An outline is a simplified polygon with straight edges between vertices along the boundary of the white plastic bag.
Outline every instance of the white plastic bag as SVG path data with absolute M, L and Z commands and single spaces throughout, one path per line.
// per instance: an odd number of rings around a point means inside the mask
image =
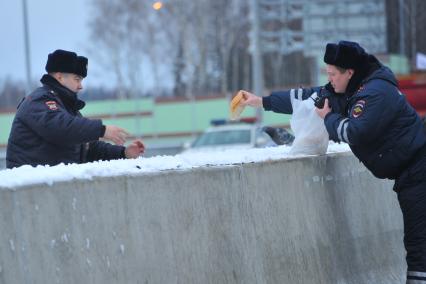
M 290 121 L 290 125 L 295 137 L 290 153 L 294 155 L 298 154 L 313 155 L 321 155 L 326 153 L 329 142 L 329 136 L 324 124 L 323 119 L 316 113 L 313 98 L 317 98 L 317 93 L 312 94 L 311 98 L 302 100 L 302 89 L 298 89 L 297 95 L 295 89 L 291 89 L 290 95 L 293 111 Z

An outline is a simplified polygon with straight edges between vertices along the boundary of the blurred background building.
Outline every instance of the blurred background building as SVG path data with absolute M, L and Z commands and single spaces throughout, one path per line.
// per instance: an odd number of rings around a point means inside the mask
M 267 59 L 280 52 L 293 69 L 304 70 L 301 74 L 290 73 L 291 77 L 281 79 L 281 83 L 292 85 L 306 82 L 310 84 L 323 83 L 325 79 L 320 73 L 325 42 L 337 42 L 343 39 L 359 42 L 367 51 L 376 55 L 393 69 L 397 74 L 405 74 L 417 69 L 415 58 L 418 52 L 425 53 L 426 45 L 424 32 L 419 27 L 425 25 L 426 1 L 382 0 L 375 1 L 361 0 L 357 1 L 345 0 L 304 0 L 300 1 L 292 0 L 259 0 L 258 4 L 261 12 L 261 42 L 266 59 L 265 70 L 274 70 L 267 65 L 271 60 Z M 274 88 L 280 82 L 271 82 L 267 79 L 267 86 Z M 298 62 L 293 62 L 297 57 L 301 57 Z

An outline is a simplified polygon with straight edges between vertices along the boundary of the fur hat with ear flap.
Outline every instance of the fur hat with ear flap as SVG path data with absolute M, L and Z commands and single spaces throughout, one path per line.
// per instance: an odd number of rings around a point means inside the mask
M 325 63 L 346 69 L 357 69 L 362 68 L 364 64 L 368 63 L 368 55 L 362 47 L 358 43 L 349 41 L 340 41 L 338 44 L 330 43 L 327 44 L 325 53 L 324 58 Z
M 57 72 L 70 73 L 78 75 L 84 78 L 87 76 L 88 59 L 83 56 L 79 56 L 74 52 L 67 51 L 59 49 L 49 54 L 45 69 L 48 73 Z

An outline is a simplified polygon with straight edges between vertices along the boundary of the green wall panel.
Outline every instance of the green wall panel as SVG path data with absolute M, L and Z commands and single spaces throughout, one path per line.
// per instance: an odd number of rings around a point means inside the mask
M 159 103 L 155 104 L 153 99 L 123 100 L 89 101 L 86 105 L 82 112 L 85 116 L 105 115 L 112 116 L 102 120 L 105 125 L 115 125 L 123 128 L 135 136 L 154 136 L 148 139 L 154 143 L 168 143 L 179 142 L 190 139 L 190 137 L 178 138 L 155 138 L 159 135 L 186 133 L 198 133 L 210 126 L 211 120 L 218 119 L 229 119 L 229 101 L 223 97 L 218 99 L 202 100 L 191 102 L 181 102 Z M 0 144 L 6 144 L 14 114 L 0 114 Z M 288 125 L 290 116 L 268 112 L 263 112 L 264 125 Z M 152 112 L 152 116 L 132 116 L 118 117 L 114 118 L 113 116 L 125 113 L 142 112 Z M 242 117 L 253 117 L 256 113 L 255 109 L 251 108 L 246 108 L 242 114 Z
M 1 145 L 5 145 L 7 142 L 10 132 L 12 123 L 14 116 L 14 114 L 0 114 L 0 143 Z
M 132 100 L 117 100 L 95 101 L 91 101 L 87 102 L 85 107 L 82 111 L 83 114 L 87 116 L 96 115 L 112 115 L 121 113 L 136 112 L 141 112 L 152 111 L 154 104 L 152 99 L 134 99 Z

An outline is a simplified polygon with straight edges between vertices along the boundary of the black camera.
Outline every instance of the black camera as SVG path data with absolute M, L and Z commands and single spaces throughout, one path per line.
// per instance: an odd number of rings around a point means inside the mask
M 320 95 L 315 98 L 313 98 L 315 107 L 322 109 L 324 107 L 325 99 L 329 98 L 332 95 L 328 92 L 321 92 Z

